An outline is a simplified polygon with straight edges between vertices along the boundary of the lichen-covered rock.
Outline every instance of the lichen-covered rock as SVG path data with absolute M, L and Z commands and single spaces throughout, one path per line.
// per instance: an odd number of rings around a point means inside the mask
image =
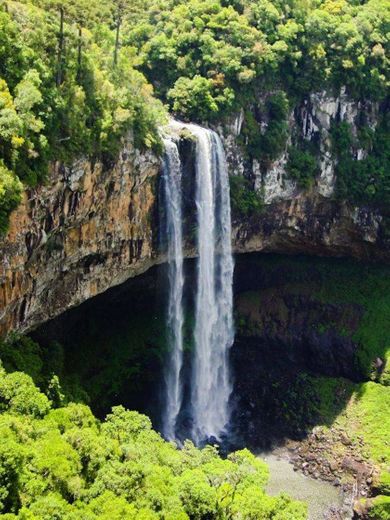
M 315 181 L 314 192 L 328 198 L 333 195 L 336 181 L 335 176 L 336 159 L 331 152 L 331 138 L 330 134 L 332 122 L 336 121 L 348 123 L 354 136 L 358 134 L 359 120 L 363 113 L 367 127 L 375 129 L 378 119 L 379 105 L 371 102 L 355 101 L 349 98 L 344 87 L 337 96 L 324 91 L 312 94 L 299 105 L 292 107 L 288 119 L 288 136 L 286 140 L 286 150 L 272 162 L 260 169 L 258 160 L 254 159 L 251 163 L 244 159 L 245 155 L 239 142 L 241 131 L 245 123 L 244 115 L 242 111 L 222 128 L 218 126 L 218 131 L 223 135 L 224 143 L 227 153 L 227 158 L 232 174 L 245 174 L 254 179 L 254 188 L 258 191 L 263 193 L 265 203 L 270 204 L 276 201 L 291 199 L 296 195 L 298 190 L 295 182 L 288 178 L 286 167 L 288 157 L 287 149 L 291 144 L 293 135 L 317 145 L 319 154 L 319 172 Z M 367 154 L 364 150 L 357 148 L 352 151 L 357 160 L 363 160 Z M 258 122 L 263 133 L 266 129 L 268 122 L 264 120 Z M 261 98 L 260 103 L 265 101 Z
M 283 156 L 274 162 L 266 172 L 262 179 L 264 199 L 265 204 L 268 204 L 278 200 L 291 199 L 296 191 L 296 183 L 288 178 L 286 172 L 287 154 L 283 154 Z M 256 186 L 261 186 L 259 180 L 259 176 L 256 170 L 254 169 L 255 173 L 255 177 L 257 181 Z

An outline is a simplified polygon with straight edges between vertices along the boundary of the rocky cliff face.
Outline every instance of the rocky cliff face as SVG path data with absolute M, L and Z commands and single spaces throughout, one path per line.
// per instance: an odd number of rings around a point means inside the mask
M 235 385 L 233 394 L 236 404 L 238 430 L 242 429 L 255 446 L 262 435 L 290 437 L 306 432 L 317 423 L 320 408 L 316 409 L 319 397 L 310 391 L 309 377 L 341 378 L 358 383 L 369 380 L 386 385 L 388 370 L 386 363 L 388 328 L 387 282 L 390 270 L 388 266 L 361 263 L 345 259 L 333 259 L 251 254 L 239 256 L 236 260 L 235 273 L 235 342 L 231 352 Z M 337 413 L 342 411 L 351 396 L 350 392 L 340 393 L 336 402 Z
M 390 258 L 390 252 L 389 243 L 383 223 L 383 216 L 379 211 L 362 207 L 355 207 L 329 199 L 315 193 L 305 193 L 274 203 L 267 206 L 262 217 L 235 223 L 234 232 L 235 251 L 239 253 L 261 251 L 294 254 L 300 253 L 324 256 L 350 256 L 363 260 L 370 260 L 387 262 Z
M 111 167 L 81 159 L 70 168 L 54 165 L 47 186 L 27 191 L 22 204 L 12 216 L 9 233 L 0 243 L 0 336 L 13 329 L 25 331 L 134 276 L 163 260 L 158 252 L 158 202 L 157 191 L 160 160 L 152 154 L 135 151 L 130 138 L 123 145 L 118 161 Z M 263 192 L 266 205 L 262 216 L 234 221 L 233 240 L 236 253 L 258 251 L 341 256 L 348 255 L 363 259 L 386 261 L 390 259 L 390 244 L 384 226 L 384 217 L 377 210 L 355 207 L 333 200 L 334 162 L 328 151 L 330 120 L 337 116 L 354 123 L 361 106 L 347 100 L 343 92 L 337 99 L 323 94 L 314 95 L 301 107 L 297 107 L 290 117 L 290 134 L 298 129 L 308 140 L 320 135 L 322 153 L 321 172 L 314 187 L 308 192 L 300 191 L 295 184 L 287 179 L 284 168 L 286 156 L 282 155 L 264 172 L 254 160 L 250 163 L 244 158 L 242 146 L 238 145 L 244 114 L 239 114 L 228 127 L 218 129 L 223 135 L 231 175 L 248 175 L 254 180 L 254 188 Z M 374 126 L 376 107 L 370 107 Z
M 319 151 L 319 172 L 313 186 L 308 190 L 300 189 L 296 182 L 288 178 L 286 167 L 288 157 L 286 151 L 264 168 L 256 159 L 250 159 L 242 142 L 242 130 L 245 125 L 245 115 L 241 111 L 228 125 L 217 127 L 223 138 L 231 175 L 243 175 L 252 180 L 254 189 L 263 195 L 265 210 L 262 218 L 236 221 L 234 227 L 234 243 L 237 252 L 267 251 L 285 253 L 302 253 L 337 256 L 353 256 L 360 259 L 388 261 L 390 257 L 390 241 L 388 235 L 388 216 L 371 207 L 357 207 L 352 204 L 338 201 L 334 196 L 336 160 L 332 154 L 330 132 L 333 121 L 349 123 L 353 136 L 358 133 L 359 123 L 363 117 L 370 129 L 376 128 L 379 107 L 372 103 L 363 103 L 350 100 L 343 89 L 337 97 L 323 92 L 314 94 L 290 112 L 288 123 L 289 131 L 285 149 L 291 144 L 293 136 L 315 144 Z M 357 160 L 364 159 L 366 151 L 357 148 L 352 151 Z M 267 130 L 267 119 L 258 121 L 260 129 Z
M 156 235 L 156 227 L 153 223 L 159 160 L 150 153 L 140 154 L 129 141 L 124 143 L 119 159 L 113 167 L 104 167 L 101 163 L 93 164 L 86 160 L 80 160 L 69 169 L 58 164 L 53 168 L 47 186 L 27 191 L 22 203 L 12 216 L 8 235 L 0 244 L 1 265 L 0 270 L 0 335 L 12 329 L 27 330 L 104 291 L 147 269 L 154 261 L 153 245 Z
M 285 167 L 288 159 L 287 149 L 292 143 L 293 136 L 311 143 L 316 143 L 319 153 L 319 172 L 312 191 L 324 197 L 330 197 L 334 194 L 336 161 L 332 154 L 331 138 L 330 134 L 332 122 L 345 122 L 351 126 L 352 134 L 356 137 L 362 118 L 369 128 L 374 130 L 378 121 L 379 107 L 376 103 L 355 101 L 349 98 L 343 88 L 337 97 L 326 92 L 315 93 L 291 110 L 288 119 L 288 135 L 286 143 L 286 150 L 275 160 L 265 168 L 261 168 L 258 159 L 248 160 L 245 148 L 242 144 L 241 134 L 246 123 L 243 111 L 239 113 L 225 126 L 219 126 L 218 130 L 224 137 L 224 142 L 228 160 L 233 174 L 245 175 L 253 178 L 255 189 L 262 192 L 266 204 L 270 204 L 276 201 L 294 198 L 301 192 L 296 182 L 288 178 Z M 257 118 L 261 131 L 265 132 L 269 123 L 266 114 L 259 114 Z M 365 150 L 356 147 L 352 150 L 356 159 L 361 160 L 367 155 Z

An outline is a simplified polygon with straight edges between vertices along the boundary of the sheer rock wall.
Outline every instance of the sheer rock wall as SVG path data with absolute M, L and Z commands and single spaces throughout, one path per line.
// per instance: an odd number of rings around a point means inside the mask
M 154 154 L 135 151 L 130 138 L 123 145 L 119 158 L 114 165 L 93 164 L 86 159 L 80 159 L 70 169 L 58 164 L 53 166 L 47 185 L 26 191 L 22 204 L 12 215 L 8 235 L 0 241 L 0 336 L 12 330 L 26 331 L 78 304 L 145 271 L 151 266 L 164 260 L 158 250 L 158 178 L 161 162 Z M 350 256 L 364 260 L 388 262 L 390 258 L 390 240 L 386 225 L 388 219 L 376 209 L 338 202 L 332 197 L 334 184 L 334 162 L 329 153 L 329 135 L 330 121 L 337 116 L 354 123 L 362 107 L 348 100 L 342 92 L 337 99 L 323 93 L 314 95 L 290 114 L 290 132 L 298 130 L 309 140 L 316 134 L 320 136 L 322 153 L 321 171 L 315 185 L 308 191 L 299 190 L 294 183 L 285 178 L 285 153 L 271 164 L 264 174 L 254 160 L 251 164 L 246 161 L 238 138 L 243 124 L 243 113 L 238 114 L 230 124 L 218 129 L 223 136 L 230 174 L 252 176 L 254 189 L 262 190 L 266 204 L 262 216 L 233 222 L 233 242 L 236 253 L 260 251 L 268 252 L 338 256 Z M 375 125 L 375 107 L 369 107 L 371 124 Z M 191 247 L 187 256 L 194 256 L 194 251 Z

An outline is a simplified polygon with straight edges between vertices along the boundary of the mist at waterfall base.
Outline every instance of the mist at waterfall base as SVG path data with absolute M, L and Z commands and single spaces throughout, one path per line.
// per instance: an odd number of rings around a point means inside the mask
M 168 271 L 167 336 L 169 346 L 164 371 L 164 399 L 162 419 L 162 433 L 167 439 L 180 441 L 189 437 L 198 445 L 213 441 L 221 442 L 226 434 L 230 417 L 230 406 L 229 401 L 232 389 L 229 361 L 229 352 L 234 340 L 233 317 L 233 263 L 231 247 L 231 222 L 228 172 L 222 143 L 216 133 L 198 126 L 176 123 L 174 126 L 187 129 L 195 139 L 195 179 L 193 192 L 195 211 L 193 221 L 196 231 L 197 270 L 195 290 L 193 296 L 193 317 L 189 326 L 191 350 L 190 355 L 185 355 L 184 334 L 184 292 L 183 251 L 185 247 L 183 236 L 184 217 L 183 210 L 183 177 L 185 173 L 180 160 L 178 136 L 165 138 L 165 155 L 163 163 L 164 236 L 167 251 Z

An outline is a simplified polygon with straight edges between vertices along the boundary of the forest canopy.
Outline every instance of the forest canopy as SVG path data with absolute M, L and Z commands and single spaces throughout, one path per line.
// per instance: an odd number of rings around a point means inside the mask
M 137 148 L 162 149 L 158 129 L 170 112 L 182 119 L 214 124 L 241 108 L 249 114 L 253 104 L 267 94 L 277 95 L 290 109 L 311 93 L 320 90 L 337 93 L 343 86 L 350 98 L 383 103 L 389 87 L 389 41 L 390 11 L 387 0 L 144 0 L 63 0 L 2 0 L 0 4 L 0 234 L 6 230 L 9 214 L 19 203 L 23 186 L 35 186 L 46 181 L 50 160 L 68 163 L 80 155 L 109 161 L 115 159 L 123 136 L 132 134 Z M 378 200 L 378 193 L 388 189 L 385 171 L 388 167 L 388 152 L 380 150 L 381 155 L 358 165 L 343 157 L 339 170 L 341 183 L 338 195 L 355 194 L 354 199 Z M 253 125 L 252 136 L 247 137 L 252 156 L 268 161 L 285 146 L 286 120 L 279 115 L 273 120 L 267 136 L 259 138 L 257 125 Z M 290 170 L 301 186 L 309 186 L 311 177 L 302 179 L 295 166 L 314 162 L 305 152 L 293 155 Z M 380 184 L 369 182 L 374 170 Z
M 54 377 L 46 395 L 39 390 L 27 374 L 20 372 L 6 373 L 0 364 L 0 516 L 6 520 L 98 520 L 182 520 L 211 518 L 238 520 L 244 519 L 305 520 L 307 507 L 283 494 L 275 497 L 268 496 L 264 491 L 268 476 L 267 465 L 246 450 L 236 451 L 223 460 L 215 447 L 209 446 L 198 450 L 189 440 L 180 451 L 174 444 L 164 441 L 159 434 L 152 430 L 150 419 L 136 412 L 127 411 L 121 406 L 114 407 L 103 423 L 97 420 L 86 405 L 72 403 L 64 404 L 58 379 Z
M 206 109 L 209 117 L 219 117 L 235 106 L 241 106 L 261 91 L 278 88 L 284 89 L 290 98 L 297 99 L 319 89 L 339 89 L 344 85 L 355 98 L 383 99 L 388 85 L 388 29 L 390 22 L 390 11 L 386 0 L 355 1 L 351 0 L 291 0 L 287 1 L 253 0 L 220 1 L 196 0 L 153 1 L 149 10 L 145 9 L 141 18 L 127 20 L 124 29 L 125 42 L 136 47 L 140 53 L 141 69 L 154 85 L 158 94 L 169 103 L 176 113 L 191 118 L 202 117 Z M 187 98 L 193 101 L 189 105 Z

